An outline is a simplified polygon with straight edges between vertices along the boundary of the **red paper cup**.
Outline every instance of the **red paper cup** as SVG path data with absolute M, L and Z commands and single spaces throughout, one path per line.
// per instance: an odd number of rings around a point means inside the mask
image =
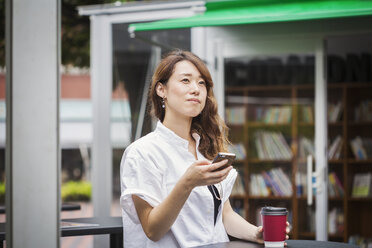
M 261 213 L 263 228 L 263 235 L 265 247 L 284 247 L 284 243 L 286 235 L 286 220 L 288 212 L 286 208 L 272 207 L 264 207 L 261 209 Z

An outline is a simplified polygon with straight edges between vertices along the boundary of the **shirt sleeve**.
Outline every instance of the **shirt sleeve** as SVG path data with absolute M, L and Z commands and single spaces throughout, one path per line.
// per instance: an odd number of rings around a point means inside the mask
M 234 186 L 235 181 L 237 177 L 237 173 L 236 169 L 232 169 L 227 177 L 223 182 L 223 202 L 227 202 L 225 201 L 228 200 L 231 194 L 233 186 Z
M 130 157 L 126 156 L 128 157 L 124 157 L 121 163 L 121 192 L 120 203 L 123 209 L 128 215 L 134 223 L 139 223 L 139 219 L 132 199 L 132 195 L 136 195 L 154 207 L 160 204 L 164 190 L 162 186 L 162 174 L 156 166 L 151 162 L 146 160 L 141 157 Z

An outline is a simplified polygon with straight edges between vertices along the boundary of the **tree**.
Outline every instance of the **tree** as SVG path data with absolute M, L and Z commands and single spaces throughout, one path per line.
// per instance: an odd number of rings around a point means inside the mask
M 78 67 L 89 67 L 90 57 L 90 22 L 88 16 L 79 16 L 77 9 L 78 6 L 109 3 L 116 2 L 113 0 L 62 0 L 62 13 L 61 20 L 62 24 L 61 31 L 61 36 L 62 44 L 61 42 L 62 65 L 72 65 Z
M 90 55 L 90 22 L 88 16 L 79 16 L 77 9 L 78 6 L 101 4 L 117 2 L 115 0 L 61 0 L 61 6 L 62 10 L 61 19 L 62 24 L 61 25 L 61 40 L 62 65 L 72 65 L 78 67 L 89 67 Z M 0 67 L 5 67 L 5 0 L 0 0 Z M 121 2 L 129 2 L 124 0 Z

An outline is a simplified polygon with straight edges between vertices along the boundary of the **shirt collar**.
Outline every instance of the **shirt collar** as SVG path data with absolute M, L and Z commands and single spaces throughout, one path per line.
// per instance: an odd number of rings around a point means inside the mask
M 185 139 L 184 139 L 179 136 L 174 132 L 168 128 L 159 121 L 158 120 L 155 132 L 165 139 L 170 143 L 180 145 L 186 149 L 188 150 L 188 144 L 189 142 Z M 200 138 L 199 134 L 195 133 L 192 133 L 192 136 L 196 142 L 196 150 L 198 150 L 198 147 L 200 142 Z

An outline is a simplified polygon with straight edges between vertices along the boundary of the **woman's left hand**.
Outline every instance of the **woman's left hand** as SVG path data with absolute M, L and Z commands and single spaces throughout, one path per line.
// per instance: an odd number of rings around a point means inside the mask
M 263 228 L 262 226 L 258 226 L 256 232 L 256 242 L 262 244 L 264 243 L 263 236 Z M 288 235 L 290 232 L 290 225 L 288 221 L 286 223 L 286 240 L 289 239 L 289 235 Z M 284 245 L 287 246 L 287 244 L 285 241 Z
M 254 240 L 258 243 L 262 244 L 264 243 L 263 236 L 263 228 L 262 226 L 258 226 L 256 230 L 255 237 L 256 240 Z

